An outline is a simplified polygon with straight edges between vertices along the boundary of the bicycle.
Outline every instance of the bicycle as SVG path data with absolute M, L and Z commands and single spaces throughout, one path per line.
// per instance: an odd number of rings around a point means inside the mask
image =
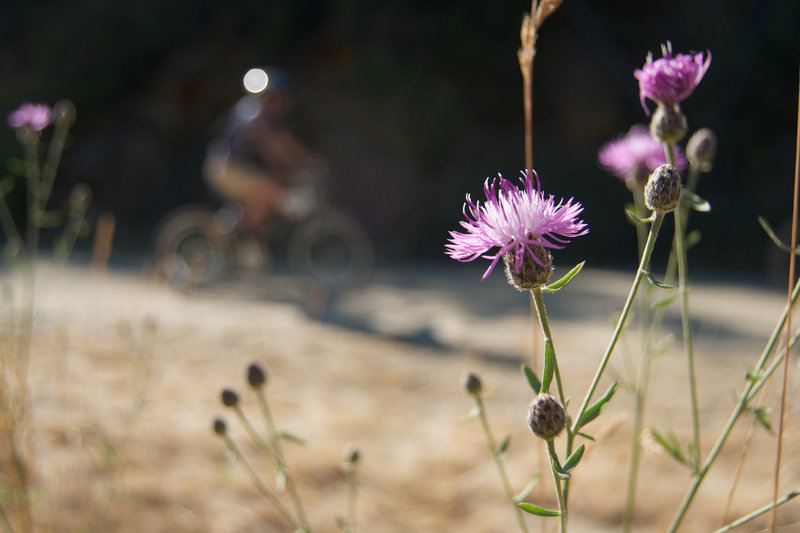
M 269 238 L 257 241 L 259 245 L 271 253 L 283 250 L 290 272 L 305 282 L 311 282 L 329 289 L 362 285 L 369 281 L 373 265 L 373 248 L 366 231 L 356 220 L 330 204 L 324 192 L 324 184 L 328 175 L 326 169 L 312 168 L 305 171 L 293 181 L 298 184 L 289 193 L 292 216 L 284 216 L 275 221 Z M 159 225 L 153 247 L 153 259 L 156 276 L 167 280 L 172 286 L 183 289 L 192 289 L 209 285 L 232 276 L 242 269 L 246 254 L 242 244 L 248 241 L 241 226 L 242 212 L 235 203 L 227 202 L 218 207 L 210 205 L 192 205 L 180 207 L 167 214 Z

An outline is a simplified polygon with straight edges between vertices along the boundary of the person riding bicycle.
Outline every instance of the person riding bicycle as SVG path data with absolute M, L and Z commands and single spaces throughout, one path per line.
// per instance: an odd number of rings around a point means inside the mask
M 276 68 L 258 69 L 249 70 L 243 81 L 248 94 L 239 100 L 227 118 L 219 136 L 210 143 L 203 168 L 206 181 L 214 192 L 240 206 L 244 228 L 255 237 L 267 236 L 269 219 L 276 214 L 290 215 L 297 209 L 296 200 L 290 193 L 294 180 L 316 157 L 289 131 L 288 120 L 293 103 L 288 74 Z

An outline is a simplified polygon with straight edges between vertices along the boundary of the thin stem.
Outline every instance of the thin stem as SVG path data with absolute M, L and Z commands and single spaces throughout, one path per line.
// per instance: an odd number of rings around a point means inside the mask
M 555 450 L 553 438 L 547 440 L 547 446 L 550 457 L 552 471 L 556 489 L 560 515 L 559 519 L 560 529 L 559 529 L 561 533 L 566 533 L 567 529 L 567 502 L 562 487 L 561 479 L 558 474 L 558 469 L 559 461 Z
M 683 519 L 707 473 L 713 464 L 726 441 L 739 417 L 745 409 L 754 394 L 760 389 L 777 366 L 777 361 L 771 366 L 769 371 L 764 372 L 764 366 L 775 349 L 781 333 L 786 324 L 789 311 L 796 302 L 800 291 L 800 282 L 795 284 L 790 303 L 786 305 L 751 375 L 756 378 L 749 378 L 730 416 L 717 441 L 710 451 L 703 465 L 694 475 L 692 482 L 669 527 L 668 532 L 676 531 Z
M 234 406 L 234 410 L 243 427 L 244 427 L 252 439 L 256 444 L 270 459 L 277 459 L 276 453 L 256 431 L 244 414 L 239 405 Z
M 5 510 L 1 504 L 0 506 L 0 518 L 2 518 L 2 522 L 4 525 L 6 530 L 10 533 L 16 533 Z
M 774 486 L 773 499 L 775 503 L 770 518 L 770 529 L 774 533 L 777 522 L 777 504 L 784 432 L 784 422 L 786 406 L 786 393 L 788 382 L 788 354 L 791 331 L 792 310 L 790 305 L 787 319 L 786 334 L 787 355 L 784 360 L 784 365 L 780 398 L 780 408 L 779 413 L 776 457 L 774 471 Z M 800 186 L 800 82 L 798 88 L 798 107 L 796 141 L 796 156 L 793 195 L 792 227 L 791 234 L 791 250 L 795 250 L 797 243 L 798 190 Z M 796 255 L 791 252 L 790 257 L 788 280 L 787 301 L 791 299 L 791 290 L 795 277 Z
M 742 517 L 715 531 L 714 533 L 725 533 L 734 529 L 770 511 L 800 495 L 800 490 L 793 490 L 779 499 L 775 499 L 774 502 L 768 504 Z
M 278 467 L 286 477 L 286 482 L 288 491 L 301 522 L 305 527 L 307 531 L 311 530 L 300 498 L 284 455 L 280 442 L 280 438 L 273 420 L 266 398 L 263 387 L 258 389 L 256 396 L 259 406 L 265 419 L 270 437 L 270 441 Z
M 549 323 L 543 298 L 543 293 L 541 287 L 530 290 L 532 300 L 535 306 L 546 345 L 549 343 L 553 349 L 555 354 Z M 566 405 L 566 398 L 564 392 L 557 360 L 554 356 L 554 373 L 560 401 L 562 405 Z M 542 390 L 546 394 L 549 390 Z
M 298 523 L 296 519 L 276 496 L 269 490 L 255 471 L 246 459 L 241 453 L 236 445 L 226 433 L 223 437 L 228 448 L 245 467 L 246 471 L 252 482 L 260 493 L 265 497 L 292 526 L 301 530 L 305 530 L 302 524 Z
M 514 508 L 517 520 L 521 531 L 527 533 L 528 530 L 523 517 L 522 512 L 515 500 L 514 496 L 503 462 L 497 449 L 496 442 L 491 431 L 485 412 L 484 405 L 480 394 L 475 394 L 474 396 L 476 403 L 479 417 L 489 449 L 498 470 L 507 497 Z
M 573 423 L 572 433 L 577 432 L 579 423 L 589 404 L 609 361 L 626 322 L 640 285 L 646 273 L 658 233 L 664 218 L 664 213 L 656 213 L 653 219 L 645 248 L 630 291 L 611 339 L 590 386 Z
M 687 361 L 693 428 L 693 452 L 693 464 L 695 471 L 700 463 L 700 453 L 701 447 L 699 414 L 693 344 L 690 320 L 686 257 L 686 252 L 684 244 L 684 234 L 680 215 L 674 217 L 675 225 L 675 247 L 678 266 L 679 284 L 679 292 L 681 300 L 681 318 L 685 351 Z

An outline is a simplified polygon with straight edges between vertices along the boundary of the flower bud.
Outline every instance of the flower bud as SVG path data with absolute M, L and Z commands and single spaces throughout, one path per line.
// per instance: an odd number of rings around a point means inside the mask
M 552 256 L 546 247 L 534 245 L 531 248 L 537 259 L 533 258 L 529 252 L 525 252 L 517 273 L 515 251 L 507 252 L 503 257 L 505 267 L 505 271 L 509 284 L 520 291 L 531 290 L 543 286 L 548 282 L 553 271 Z
M 482 383 L 480 378 L 477 374 L 473 373 L 467 373 L 462 380 L 463 387 L 469 394 L 473 395 L 477 395 L 481 394 L 482 390 Z
M 687 156 L 692 165 L 696 166 L 701 170 L 708 172 L 711 168 L 711 164 L 716 154 L 717 146 L 717 142 L 716 135 L 708 128 L 701 128 L 692 135 L 687 142 L 686 151 Z
M 267 371 L 259 364 L 254 362 L 249 365 L 247 371 L 247 380 L 249 385 L 254 389 L 258 389 L 264 385 L 267 379 Z
M 224 389 L 221 394 L 221 400 L 223 404 L 227 407 L 237 407 L 239 400 L 239 396 L 234 390 L 230 389 Z
M 354 465 L 358 463 L 360 459 L 360 452 L 358 448 L 353 447 L 347 451 L 344 458 L 344 462 L 349 465 Z
M 221 436 L 226 434 L 227 429 L 226 424 L 224 420 L 220 418 L 216 418 L 213 422 L 213 429 L 214 433 Z
M 649 209 L 658 213 L 666 213 L 672 211 L 679 205 L 681 194 L 681 179 L 680 174 L 677 169 L 673 165 L 663 164 L 656 168 L 651 174 L 645 187 L 645 204 Z
M 528 423 L 530 428 L 534 434 L 546 440 L 555 438 L 563 429 L 565 425 L 565 413 L 563 408 L 557 399 L 548 394 L 541 393 L 530 403 L 528 414 Z
M 650 130 L 653 137 L 663 143 L 674 145 L 684 137 L 688 130 L 688 126 L 687 121 L 678 104 L 659 104 L 653 114 L 650 125 Z

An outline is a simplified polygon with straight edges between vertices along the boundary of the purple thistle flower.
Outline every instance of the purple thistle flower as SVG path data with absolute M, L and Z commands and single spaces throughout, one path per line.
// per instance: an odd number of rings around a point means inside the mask
M 698 85 L 709 67 L 712 55 L 707 50 L 705 59 L 703 52 L 696 53 L 672 55 L 671 45 L 668 41 L 666 46 L 662 46 L 662 57 L 654 61 L 650 52 L 643 67 L 635 70 L 634 77 L 639 80 L 640 96 L 640 101 L 648 116 L 650 112 L 645 103 L 646 98 L 661 104 L 677 104 L 686 99 Z
M 532 247 L 561 249 L 571 238 L 586 234 L 589 228 L 577 217 L 583 210 L 582 205 L 570 198 L 566 203 L 562 200 L 557 203 L 552 195 L 546 197 L 540 188 L 538 174 L 525 171 L 520 180 L 524 189 L 518 188 L 499 174 L 497 178 L 491 180 L 487 178 L 484 184 L 485 203 L 475 202 L 467 195 L 463 210 L 465 218 L 460 224 L 466 232 L 449 231 L 450 238 L 445 246 L 447 254 L 454 259 L 465 262 L 481 257 L 492 260 L 481 280 L 486 279 L 498 262 L 506 253 L 513 252 L 515 269 L 518 274 L 526 252 L 540 265 L 544 266 Z M 537 178 L 534 190 L 533 177 Z M 495 253 L 488 253 L 496 248 Z
M 8 115 L 8 125 L 16 129 L 27 128 L 32 131 L 40 131 L 50 124 L 53 120 L 53 113 L 49 106 L 45 104 L 38 104 L 24 103 L 16 110 Z
M 598 161 L 605 170 L 623 180 L 629 185 L 638 180 L 645 181 L 651 172 L 660 165 L 667 162 L 663 146 L 653 138 L 647 126 L 636 124 L 631 127 L 627 134 L 605 144 L 598 152 Z M 676 166 L 682 171 L 686 169 L 688 164 L 682 150 L 676 146 L 675 151 Z

